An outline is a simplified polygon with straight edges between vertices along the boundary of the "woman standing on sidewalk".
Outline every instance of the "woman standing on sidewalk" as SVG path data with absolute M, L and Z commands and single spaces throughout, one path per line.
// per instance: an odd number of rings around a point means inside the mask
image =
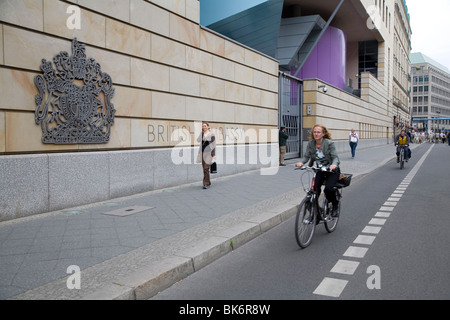
M 201 157 L 201 161 L 203 169 L 203 189 L 207 189 L 211 186 L 210 175 L 210 167 L 212 163 L 216 156 L 215 154 L 216 140 L 215 135 L 210 130 L 209 124 L 206 122 L 202 122 L 202 134 L 198 137 L 197 141 L 202 143 L 201 150 L 200 148 L 198 157 Z
M 308 143 L 305 153 L 305 156 L 295 165 L 298 167 L 302 167 L 308 160 L 310 167 L 315 161 L 318 166 L 329 166 L 329 171 L 319 171 L 316 176 L 315 185 L 316 192 L 319 197 L 322 185 L 325 181 L 325 190 L 324 190 L 327 200 L 333 204 L 332 216 L 336 218 L 339 214 L 338 208 L 339 208 L 334 187 L 339 180 L 340 170 L 339 166 L 340 162 L 334 143 L 331 139 L 331 135 L 324 126 L 316 124 L 313 128 L 311 134 L 311 139 Z
M 353 128 L 352 130 L 351 128 L 351 132 L 349 135 L 349 142 L 351 150 L 352 158 L 356 157 L 355 156 L 355 153 L 357 145 L 359 140 L 359 136 L 358 135 Z

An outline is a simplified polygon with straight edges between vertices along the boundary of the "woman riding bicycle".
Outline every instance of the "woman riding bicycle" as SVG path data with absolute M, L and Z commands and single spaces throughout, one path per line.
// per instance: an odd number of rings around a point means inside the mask
M 309 160 L 309 166 L 312 166 L 314 161 L 316 161 L 317 166 L 329 166 L 329 171 L 321 171 L 317 173 L 315 183 L 317 196 L 320 196 L 321 187 L 325 181 L 325 190 L 324 190 L 327 200 L 333 205 L 332 216 L 336 218 L 339 214 L 339 209 L 338 202 L 334 188 L 339 179 L 340 171 L 339 165 L 340 161 L 333 141 L 331 141 L 331 135 L 323 125 L 316 124 L 313 128 L 311 134 L 311 139 L 308 143 L 304 156 L 296 165 L 297 167 L 301 167 Z

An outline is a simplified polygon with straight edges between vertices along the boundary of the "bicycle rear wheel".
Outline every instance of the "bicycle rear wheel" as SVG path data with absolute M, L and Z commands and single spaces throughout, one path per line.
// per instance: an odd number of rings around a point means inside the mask
M 295 224 L 295 234 L 296 240 L 298 244 L 301 248 L 305 248 L 309 246 L 312 240 L 315 231 L 316 223 L 316 215 L 314 211 L 314 206 L 310 198 L 305 198 L 300 204 L 298 208 Z

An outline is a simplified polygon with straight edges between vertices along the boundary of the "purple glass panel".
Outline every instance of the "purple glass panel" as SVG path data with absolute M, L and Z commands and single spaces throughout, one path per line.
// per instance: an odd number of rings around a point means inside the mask
M 345 89 L 346 81 L 346 40 L 344 32 L 341 30 L 330 26 L 325 32 L 316 47 L 313 51 L 304 65 L 298 76 L 301 79 L 317 78 L 334 86 L 343 90 Z

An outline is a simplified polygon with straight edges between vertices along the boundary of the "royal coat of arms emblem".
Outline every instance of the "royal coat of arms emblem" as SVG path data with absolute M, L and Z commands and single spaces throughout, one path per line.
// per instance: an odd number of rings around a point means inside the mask
M 35 98 L 36 105 L 35 116 L 36 124 L 40 124 L 43 132 L 42 142 L 48 144 L 78 144 L 105 143 L 109 141 L 111 127 L 114 123 L 115 108 L 111 101 L 114 94 L 111 77 L 106 73 L 102 72 L 100 64 L 92 58 L 87 59 L 84 44 L 79 43 L 75 37 L 72 42 L 72 57 L 64 51 L 52 58 L 57 70 L 53 68 L 51 61 L 42 60 L 41 69 L 44 75 L 37 75 L 34 80 L 39 92 Z

